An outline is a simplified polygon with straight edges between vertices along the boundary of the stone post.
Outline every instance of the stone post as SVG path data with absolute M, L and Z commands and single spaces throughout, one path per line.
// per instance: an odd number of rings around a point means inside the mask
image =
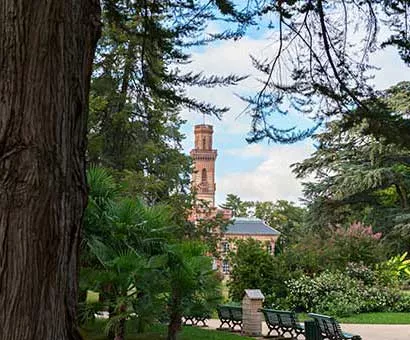
M 264 296 L 259 289 L 246 289 L 242 302 L 243 331 L 243 334 L 249 336 L 261 336 L 262 330 L 262 313 L 257 310 L 262 309 L 262 304 L 264 300 Z

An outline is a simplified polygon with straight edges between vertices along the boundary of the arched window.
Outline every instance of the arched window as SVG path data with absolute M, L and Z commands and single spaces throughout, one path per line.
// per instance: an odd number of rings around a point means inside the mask
M 203 168 L 202 171 L 201 182 L 207 182 L 207 172 L 205 168 Z
M 202 149 L 204 150 L 208 149 L 206 147 L 206 139 L 207 138 L 203 137 L 202 142 Z

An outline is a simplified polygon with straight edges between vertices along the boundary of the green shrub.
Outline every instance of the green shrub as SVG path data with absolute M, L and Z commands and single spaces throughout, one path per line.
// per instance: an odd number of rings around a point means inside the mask
M 361 312 L 382 312 L 393 311 L 396 304 L 400 297 L 397 291 L 390 288 L 383 287 L 377 286 L 372 287 L 366 287 L 363 292 L 362 301 Z
M 287 283 L 289 291 L 287 302 L 291 308 L 298 311 L 317 312 L 342 317 L 363 312 L 371 312 L 404 311 L 409 310 L 410 304 L 410 297 L 399 293 L 397 290 L 387 287 L 366 284 L 360 279 L 349 276 L 346 272 L 324 272 L 312 278 L 306 275 L 304 275 L 297 279 L 289 280 Z M 371 282 L 371 276 L 368 271 L 361 268 L 358 273 L 365 274 L 367 282 Z M 352 270 L 348 272 L 352 275 Z
M 377 280 L 377 278 L 376 274 L 373 270 L 366 266 L 362 263 L 357 263 L 351 262 L 347 264 L 346 269 L 346 273 L 349 277 L 357 279 L 362 281 L 364 284 L 368 285 L 375 284 Z
M 395 312 L 410 312 L 410 295 L 405 294 L 401 294 L 396 302 L 394 307 L 393 310 Z
M 353 295 L 346 294 L 345 292 L 336 291 L 332 291 L 322 298 L 324 299 L 319 300 L 315 310 L 316 312 L 321 313 L 332 315 L 336 315 L 340 317 L 348 316 L 359 313 L 361 309 L 361 301 L 360 297 L 355 291 Z

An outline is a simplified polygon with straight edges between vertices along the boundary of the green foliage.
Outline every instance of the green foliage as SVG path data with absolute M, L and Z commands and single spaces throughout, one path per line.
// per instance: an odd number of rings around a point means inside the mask
M 203 312 L 209 315 L 211 312 L 222 299 L 221 287 L 216 272 L 212 270 L 212 259 L 206 255 L 206 249 L 200 242 L 186 241 L 172 245 L 166 255 L 166 277 L 169 284 L 168 311 L 169 320 L 168 331 L 168 339 L 175 339 L 177 334 L 181 329 L 183 313 L 187 312 Z
M 310 231 L 304 235 L 300 235 L 294 243 L 289 247 L 285 248 L 283 252 L 278 257 L 284 261 L 284 265 L 292 272 L 296 270 L 311 275 L 327 270 L 343 270 L 350 262 L 361 263 L 367 266 L 373 266 L 385 258 L 383 245 L 379 239 L 380 235 L 372 232 L 371 228 L 356 223 L 346 229 L 341 227 L 324 230 L 320 234 Z
M 409 149 L 399 144 L 394 144 L 373 134 L 368 127 L 368 122 L 360 122 L 360 124 L 349 124 L 345 119 L 336 119 L 326 124 L 326 128 L 314 137 L 317 143 L 317 148 L 311 157 L 293 166 L 295 174 L 300 178 L 314 175 L 316 181 L 305 183 L 304 192 L 308 205 L 307 224 L 316 231 L 320 231 L 323 227 L 341 225 L 346 226 L 358 220 L 373 226 L 376 231 L 382 232 L 386 249 L 391 255 L 409 250 L 405 240 L 407 236 L 406 229 L 409 219 L 410 159 Z M 391 110 L 400 115 L 408 97 L 407 91 L 408 85 L 402 83 L 391 88 L 379 97 L 379 101 L 373 101 L 371 105 L 376 113 L 379 105 L 390 105 Z
M 380 280 L 386 284 L 394 285 L 398 285 L 403 282 L 410 281 L 410 260 L 405 258 L 408 256 L 406 251 L 403 255 L 397 255 L 384 262 L 378 264 L 377 269 Z
M 288 272 L 286 267 L 281 266 L 281 262 L 276 259 L 266 251 L 266 247 L 260 242 L 253 239 L 237 240 L 237 249 L 235 254 L 233 253 L 229 256 L 232 267 L 228 284 L 229 292 L 229 296 L 235 301 L 241 301 L 244 289 L 261 289 L 265 297 L 265 305 L 270 306 L 276 302 L 276 298 L 280 298 L 284 296 L 284 277 L 288 278 L 292 274 Z
M 287 282 L 289 289 L 288 302 L 294 309 L 302 311 L 313 311 L 326 314 L 338 316 L 346 316 L 362 312 L 401 311 L 405 302 L 399 303 L 400 299 L 407 299 L 400 296 L 399 292 L 386 287 L 373 284 L 369 285 L 357 278 L 349 276 L 346 272 L 324 272 L 312 278 L 305 275 Z
M 396 303 L 395 308 L 394 308 L 396 312 L 405 312 L 409 313 L 410 311 L 410 295 L 408 294 L 401 294 L 398 301 Z
M 194 86 L 210 87 L 234 85 L 246 77 L 231 75 L 206 75 L 202 73 L 184 72 L 182 66 L 190 62 L 189 46 L 206 44 L 208 39 L 202 39 L 207 23 L 215 19 L 215 3 L 210 3 L 204 7 L 201 1 L 182 0 L 161 2 L 139 1 L 131 3 L 124 0 L 114 2 L 106 0 L 102 8 L 103 31 L 97 47 L 90 92 L 90 100 L 88 156 L 89 163 L 116 169 L 121 182 L 126 182 L 128 195 L 141 197 L 150 204 L 159 202 L 163 203 L 175 194 L 186 193 L 188 188 L 191 162 L 189 157 L 183 153 L 181 144 L 184 138 L 180 128 L 184 121 L 179 115 L 183 108 L 219 117 L 229 109 L 226 107 L 218 107 L 187 95 L 187 88 Z
M 373 232 L 371 226 L 367 227 L 359 223 L 354 223 L 348 227 L 350 228 L 337 228 L 330 232 L 330 237 L 326 246 L 328 249 L 327 254 L 330 258 L 329 260 L 339 268 L 343 268 L 350 262 L 363 263 L 366 265 L 373 265 L 381 261 L 384 257 L 384 253 L 382 245 L 380 241 L 381 234 Z
M 220 206 L 223 209 L 227 209 L 232 211 L 232 216 L 235 217 L 245 217 L 249 215 L 248 210 L 251 206 L 249 202 L 242 201 L 240 197 L 236 195 L 232 194 L 228 194 L 226 198 L 226 202 Z
M 212 269 L 211 258 L 205 255 L 210 249 L 211 239 L 207 243 L 196 241 L 202 238 L 204 234 L 192 224 L 185 220 L 187 212 L 182 213 L 176 217 L 176 210 L 168 205 L 157 204 L 149 206 L 141 200 L 129 197 L 124 191 L 124 183 L 118 184 L 108 170 L 97 168 L 92 168 L 88 171 L 90 187 L 90 197 L 85 216 L 84 238 L 81 256 L 80 287 L 81 291 L 92 290 L 99 293 L 100 301 L 82 301 L 80 320 L 84 323 L 98 311 L 104 309 L 109 311 L 110 316 L 106 326 L 106 333 L 110 336 L 122 336 L 126 329 L 126 321 L 133 319 L 139 332 L 143 332 L 149 325 L 165 315 L 169 315 L 170 325 L 174 322 L 180 323 L 183 313 L 192 310 L 209 314 L 221 300 L 220 282 Z M 184 229 L 191 229 L 192 234 L 187 235 Z M 173 331 L 180 331 L 177 326 Z M 180 206 L 181 212 L 185 206 Z

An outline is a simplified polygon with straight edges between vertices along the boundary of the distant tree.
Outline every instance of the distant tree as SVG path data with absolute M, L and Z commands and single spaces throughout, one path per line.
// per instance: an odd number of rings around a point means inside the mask
M 246 217 L 249 215 L 248 210 L 249 207 L 250 209 L 251 204 L 250 202 L 242 201 L 240 197 L 236 195 L 232 194 L 228 194 L 226 198 L 226 202 L 224 204 L 220 205 L 221 208 L 231 210 L 234 217 Z
M 275 202 L 268 201 L 262 202 L 253 202 L 254 212 L 254 216 L 263 220 L 270 226 L 281 232 L 280 237 L 275 247 L 275 253 L 279 252 L 291 242 L 297 238 L 297 237 L 302 231 L 306 209 L 295 205 L 295 203 L 284 200 L 279 200 Z
M 230 278 L 228 284 L 230 297 L 235 301 L 241 301 L 244 289 L 260 289 L 265 295 L 267 299 L 271 302 L 273 297 L 272 294 L 272 285 L 275 280 L 276 273 L 276 269 L 273 256 L 266 251 L 266 246 L 257 240 L 251 239 L 245 240 L 237 240 L 237 249 L 235 253 L 231 253 L 229 257 L 231 266 Z

